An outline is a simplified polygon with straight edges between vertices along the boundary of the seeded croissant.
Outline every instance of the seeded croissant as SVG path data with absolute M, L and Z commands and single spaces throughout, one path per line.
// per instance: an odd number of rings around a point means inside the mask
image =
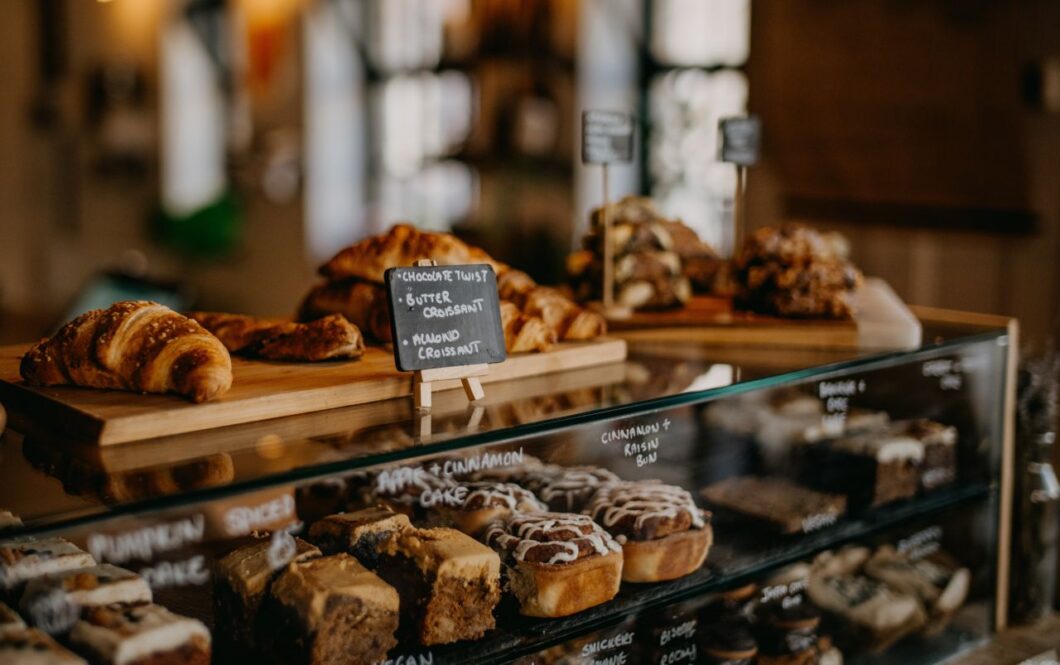
M 221 342 L 196 322 L 156 303 L 143 301 L 118 302 L 105 310 L 91 310 L 62 327 L 56 335 L 35 345 L 22 358 L 20 372 L 28 384 L 38 386 L 71 385 L 107 389 L 118 389 L 150 393 L 177 393 L 198 402 L 208 401 L 226 392 L 232 384 L 231 358 Z

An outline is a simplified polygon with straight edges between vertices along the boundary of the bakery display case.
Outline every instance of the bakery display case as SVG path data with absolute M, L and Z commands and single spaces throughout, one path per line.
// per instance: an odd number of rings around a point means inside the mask
M 719 345 L 668 340 L 631 342 L 625 361 L 493 383 L 477 405 L 452 390 L 437 394 L 429 414 L 400 398 L 105 447 L 58 437 L 48 423 L 14 419 L 0 444 L 0 505 L 5 511 L 0 560 L 5 622 L 24 649 L 55 652 L 54 662 L 111 662 L 454 663 L 936 663 L 986 639 L 1005 624 L 1008 510 L 1011 499 L 1011 380 L 1015 327 L 1009 321 L 918 309 L 925 343 L 907 350 Z M 135 611 L 115 612 L 115 601 L 138 601 Z

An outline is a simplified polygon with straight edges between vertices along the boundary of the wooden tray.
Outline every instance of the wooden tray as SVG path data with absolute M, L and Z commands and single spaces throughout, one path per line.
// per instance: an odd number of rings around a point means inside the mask
M 71 387 L 31 388 L 21 380 L 18 370 L 20 358 L 29 345 L 0 347 L 0 399 L 17 429 L 22 422 L 48 423 L 58 435 L 109 445 L 271 419 L 408 396 L 412 395 L 412 374 L 397 371 L 390 350 L 370 346 L 361 360 L 348 362 L 304 363 L 280 363 L 233 358 L 234 387 L 220 399 L 204 404 L 194 404 L 172 395 L 148 395 Z M 549 352 L 511 356 L 506 362 L 490 366 L 489 374 L 481 378 L 484 384 L 622 361 L 626 358 L 626 341 L 605 338 L 591 342 L 558 344 Z M 459 380 L 436 382 L 436 391 L 461 388 Z
M 839 349 L 912 349 L 920 346 L 922 333 L 921 324 L 893 290 L 881 279 L 869 278 L 855 295 L 855 317 L 853 321 L 838 321 L 782 319 L 733 310 L 731 300 L 717 297 L 696 296 L 682 309 L 659 312 L 637 312 L 629 319 L 609 321 L 609 326 L 612 332 L 628 340 L 637 342 L 696 341 L 715 343 Z

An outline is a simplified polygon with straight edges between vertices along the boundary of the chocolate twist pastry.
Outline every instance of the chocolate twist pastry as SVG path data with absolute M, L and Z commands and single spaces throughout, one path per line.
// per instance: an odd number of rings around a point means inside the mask
M 677 486 L 663 484 L 657 481 L 609 482 L 598 489 L 584 512 L 592 517 L 614 535 L 635 541 L 653 540 L 692 529 L 703 529 L 706 525 L 704 514 L 695 504 L 689 492 Z
M 586 515 L 559 513 L 544 513 L 522 514 L 516 513 L 506 519 L 495 521 L 486 530 L 484 539 L 488 545 L 517 561 L 551 565 L 569 564 L 591 556 L 621 552 L 621 548 L 614 538 Z
M 361 357 L 364 351 L 364 342 L 360 330 L 340 314 L 333 314 L 305 323 L 278 320 L 262 319 L 246 315 L 211 312 L 192 312 L 187 315 L 198 322 L 217 337 L 231 353 L 272 360 L 304 362 L 312 362 L 332 359 Z
M 198 402 L 208 401 L 226 392 L 232 384 L 231 358 L 222 343 L 199 324 L 159 304 L 146 301 L 123 301 L 105 310 L 93 310 L 83 314 L 61 328 L 56 335 L 35 345 L 22 358 L 20 372 L 29 385 L 46 386 L 70 384 L 94 388 L 127 390 L 148 393 L 178 393 Z

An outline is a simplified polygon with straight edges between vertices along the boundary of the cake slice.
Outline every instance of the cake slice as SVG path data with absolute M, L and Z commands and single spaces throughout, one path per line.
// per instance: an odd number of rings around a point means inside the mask
M 37 539 L 32 537 L 8 541 L 0 545 L 0 593 L 11 603 L 18 601 L 27 581 L 40 576 L 91 566 L 96 563 L 91 555 L 61 538 L 51 538 Z
M 814 531 L 834 523 L 846 512 L 846 497 L 816 492 L 780 478 L 761 478 L 750 476 L 742 476 L 727 479 L 713 484 L 702 490 L 701 494 L 709 503 L 721 508 L 725 508 L 770 524 L 786 534 Z
M 321 556 L 321 550 L 305 541 L 287 534 L 278 538 L 268 537 L 239 547 L 221 558 L 216 565 L 214 598 L 216 629 L 223 647 L 234 645 L 250 649 L 255 642 L 259 611 L 273 581 L 290 562 L 300 562 Z
M 956 480 L 957 466 L 957 447 L 958 433 L 956 428 L 926 419 L 895 422 L 895 430 L 919 440 L 924 445 L 924 458 L 920 469 L 919 484 L 921 491 L 932 491 L 952 484 Z
M 152 592 L 144 579 L 131 571 L 109 564 L 103 564 L 61 572 L 33 579 L 28 583 L 19 608 L 33 625 L 43 628 L 52 634 L 65 633 L 76 621 L 78 610 L 117 603 L 152 602 Z
M 85 660 L 59 645 L 47 634 L 39 630 L 23 628 L 0 632 L 0 665 L 87 665 Z
M 802 469 L 803 480 L 821 491 L 846 495 L 850 506 L 859 508 L 874 507 L 915 496 L 919 488 L 921 466 L 924 460 L 925 446 L 921 441 L 898 429 L 889 429 L 882 432 L 872 432 L 844 437 L 819 445 L 807 446 L 802 450 L 804 465 Z
M 268 640 L 277 661 L 288 665 L 338 665 L 352 662 L 373 663 L 384 660 L 387 652 L 397 644 L 394 636 L 399 620 L 399 599 L 397 591 L 348 554 L 337 554 L 291 563 L 273 584 L 263 611 L 263 621 L 268 628 Z
M 539 512 L 528 514 L 512 514 L 489 525 L 484 534 L 484 541 L 500 553 L 507 573 L 507 585 L 519 601 L 521 614 L 538 617 L 558 617 L 567 616 L 608 601 L 618 593 L 622 575 L 623 556 L 621 546 L 587 515 Z
M 209 665 L 211 657 L 211 634 L 202 622 L 175 614 L 160 606 L 152 603 L 136 604 L 115 604 L 86 610 L 70 632 L 69 641 L 72 647 L 98 665 Z

